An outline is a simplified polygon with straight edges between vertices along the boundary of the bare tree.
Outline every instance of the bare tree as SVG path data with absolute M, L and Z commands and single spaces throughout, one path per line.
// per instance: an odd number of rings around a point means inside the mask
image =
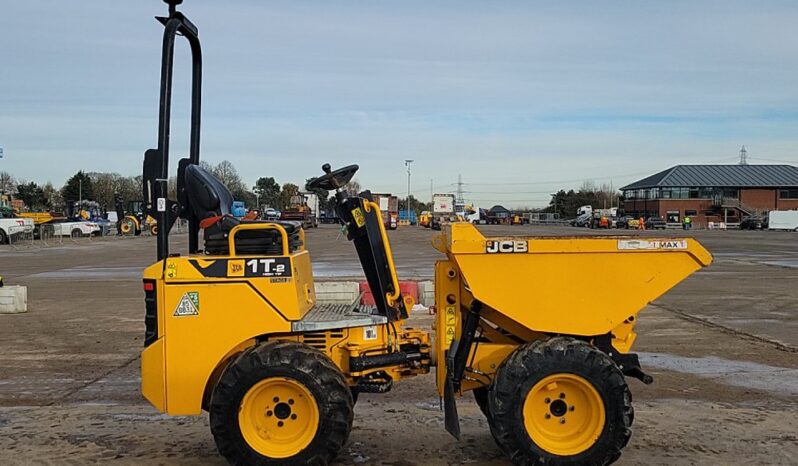
M 351 179 L 344 187 L 344 190 L 351 196 L 355 196 L 361 192 L 361 186 L 359 182 L 355 179 Z
M 17 183 L 13 176 L 7 172 L 3 171 L 0 174 L 0 193 L 7 194 L 14 194 L 16 191 L 16 187 Z

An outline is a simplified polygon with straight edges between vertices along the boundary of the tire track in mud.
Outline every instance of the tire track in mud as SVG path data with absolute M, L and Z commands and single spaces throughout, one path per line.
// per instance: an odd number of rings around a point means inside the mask
M 698 317 L 678 309 L 659 304 L 650 304 L 650 306 L 666 311 L 684 320 L 717 330 L 723 333 L 743 338 L 744 339 L 770 345 L 781 351 L 792 353 L 798 353 L 798 348 L 787 344 L 758 335 L 722 325 L 705 318 Z

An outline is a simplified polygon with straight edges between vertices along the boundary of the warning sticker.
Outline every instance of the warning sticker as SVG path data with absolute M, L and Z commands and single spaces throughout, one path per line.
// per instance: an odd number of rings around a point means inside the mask
M 365 222 L 365 217 L 360 207 L 353 209 L 351 212 L 354 219 L 358 227 L 361 228 L 365 225 L 366 221 Z
M 377 334 L 377 327 L 375 326 L 368 326 L 363 328 L 363 339 L 366 341 L 372 340 L 376 340 L 378 335 Z
M 166 278 L 172 279 L 177 277 L 177 264 L 173 261 L 167 261 L 166 266 Z
M 456 315 L 455 306 L 445 306 L 445 343 L 448 347 L 454 339 L 455 335 Z
M 198 292 L 186 292 L 181 299 L 176 308 L 173 315 L 176 316 L 194 316 L 199 315 L 199 297 Z
M 687 240 L 619 240 L 617 246 L 618 250 L 684 250 L 688 249 L 688 244 Z

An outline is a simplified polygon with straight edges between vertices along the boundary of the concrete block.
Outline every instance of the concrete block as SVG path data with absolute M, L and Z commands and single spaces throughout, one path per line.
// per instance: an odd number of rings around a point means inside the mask
M 22 313 L 27 312 L 27 287 L 15 285 L 16 286 L 5 286 L 0 289 L 0 314 L 5 314 Z
M 422 281 L 418 282 L 418 287 L 419 303 L 427 307 L 434 306 L 435 304 L 435 298 L 434 281 Z
M 317 302 L 322 303 L 348 304 L 354 302 L 359 296 L 359 287 L 358 282 L 353 281 L 349 282 L 341 281 L 324 281 L 315 283 L 315 289 Z

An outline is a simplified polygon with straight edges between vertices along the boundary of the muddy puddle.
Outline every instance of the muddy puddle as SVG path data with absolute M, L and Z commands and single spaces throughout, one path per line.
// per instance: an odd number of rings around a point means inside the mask
M 798 396 L 798 369 L 771 366 L 752 362 L 730 360 L 712 356 L 696 358 L 678 356 L 665 353 L 652 353 L 640 352 L 639 357 L 643 369 L 658 369 L 684 373 L 711 379 L 719 383 L 744 388 L 759 390 L 783 396 Z

